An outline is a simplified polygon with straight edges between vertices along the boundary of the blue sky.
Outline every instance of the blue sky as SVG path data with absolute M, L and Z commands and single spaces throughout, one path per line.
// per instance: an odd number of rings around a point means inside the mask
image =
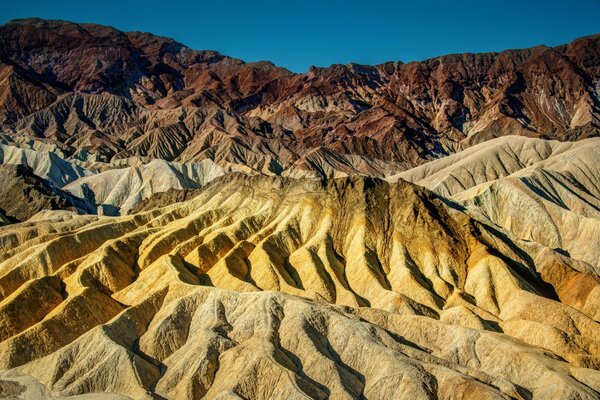
M 144 1 L 112 0 L 96 1 L 76 0 L 7 0 L 0 9 L 0 24 L 12 19 L 33 16 L 110 25 L 125 31 L 146 31 L 173 38 L 195 49 L 212 49 L 227 55 L 249 61 L 268 60 L 297 72 L 305 72 L 311 65 L 326 66 L 335 63 L 351 63 L 375 64 L 390 61 L 414 61 L 450 53 L 498 51 L 503 49 L 528 47 L 540 44 L 555 45 L 566 43 L 577 37 L 600 32 L 600 0 L 543 1 L 507 0 L 499 3 L 485 0 L 473 1 L 356 1 L 350 0 L 296 1 L 246 0 L 215 1 L 149 0 Z

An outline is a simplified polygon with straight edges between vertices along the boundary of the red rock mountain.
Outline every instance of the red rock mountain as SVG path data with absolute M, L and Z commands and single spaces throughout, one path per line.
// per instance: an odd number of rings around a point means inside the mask
M 498 53 L 450 55 L 407 64 L 392 62 L 374 66 L 350 64 L 311 69 L 305 74 L 296 74 L 267 62 L 248 63 L 210 51 L 195 51 L 173 40 L 146 33 L 122 32 L 106 26 L 34 19 L 11 21 L 0 28 L 0 126 L 10 136 L 32 136 L 60 144 L 66 155 L 84 151 L 86 157 L 103 161 L 134 156 L 188 162 L 209 158 L 221 165 L 243 165 L 257 171 L 281 172 L 292 167 L 328 176 L 331 170 L 386 175 L 492 138 L 512 134 L 573 141 L 600 133 L 600 35 L 577 39 L 569 44 L 553 48 L 544 46 Z

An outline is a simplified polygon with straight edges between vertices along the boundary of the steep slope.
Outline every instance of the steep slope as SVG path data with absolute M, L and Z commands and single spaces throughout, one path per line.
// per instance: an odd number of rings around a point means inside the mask
M 201 193 L 201 189 L 171 189 L 164 192 L 156 193 L 138 203 L 132 208 L 128 210 L 128 214 L 135 214 L 143 211 L 147 211 L 185 201 L 192 199 Z
M 6 164 L 21 165 L 31 169 L 34 175 L 46 180 L 55 187 L 60 188 L 82 177 L 91 175 L 95 172 L 81 166 L 67 161 L 58 156 L 54 151 L 41 151 L 30 149 L 24 149 L 16 146 L 0 144 L 0 164 Z
M 0 320 L 6 328 L 0 340 L 0 368 L 7 369 L 0 381 L 34 379 L 60 396 L 104 391 L 141 399 L 154 395 L 170 398 L 236 396 L 244 398 L 393 398 L 401 395 L 413 398 L 521 398 L 597 398 L 600 392 L 600 282 L 598 269 L 534 242 L 520 240 L 508 232 L 470 217 L 459 206 L 405 181 L 391 183 L 369 178 L 348 178 L 324 181 L 230 174 L 212 181 L 192 200 L 147 212 L 116 218 L 51 213 L 33 222 L 0 228 L 0 243 L 7 251 L 0 255 Z M 34 300 L 42 305 L 25 314 L 19 312 Z
M 90 211 L 86 204 L 76 197 L 68 194 L 53 186 L 43 179 L 34 174 L 31 169 L 21 165 L 0 165 L 0 220 L 3 224 L 9 222 L 15 222 L 27 220 L 42 210 L 69 210 L 81 212 L 86 212 Z
M 336 65 L 295 74 L 266 62 L 247 63 L 210 51 L 195 51 L 170 39 L 97 25 L 30 19 L 11 21 L 0 29 L 0 397 L 89 398 L 333 398 L 598 399 L 600 393 L 600 169 L 600 35 L 582 38 L 564 46 L 445 56 L 406 64 L 395 62 L 376 66 Z
M 396 163 L 388 163 L 357 155 L 347 155 L 341 154 L 326 148 L 320 147 L 308 152 L 298 159 L 288 168 L 283 171 L 281 175 L 286 177 L 301 178 L 335 178 L 360 175 L 382 178 L 399 169 L 405 169 Z
M 295 74 L 266 62 L 246 63 L 214 52 L 192 50 L 173 40 L 142 33 L 127 33 L 99 25 L 32 19 L 12 21 L 0 28 L 0 118 L 2 130 L 12 136 L 41 137 L 54 141 L 73 153 L 84 150 L 103 162 L 129 157 L 156 158 L 180 162 L 212 160 L 226 169 L 233 163 L 257 172 L 279 173 L 297 163 L 303 167 L 297 176 L 318 174 L 321 166 L 341 164 L 342 169 L 328 174 L 335 177 L 347 171 L 345 159 L 362 173 L 376 165 L 378 176 L 389 175 L 499 136 L 514 135 L 563 140 L 575 140 L 598 135 L 600 124 L 600 36 L 582 37 L 565 46 L 511 50 L 498 53 L 449 55 L 407 64 L 392 62 L 371 67 L 353 64 L 310 69 L 306 74 Z M 326 155 L 324 163 L 312 159 Z
M 158 160 L 154 160 L 149 163 L 137 167 L 117 168 L 73 181 L 62 189 L 67 192 L 85 201 L 92 207 L 97 207 L 99 212 L 108 215 L 117 215 L 126 213 L 140 202 L 158 193 L 166 192 L 173 189 L 196 189 L 225 173 L 224 169 L 209 160 L 198 163 L 179 164 Z
M 406 180 L 428 188 L 446 196 L 453 196 L 470 188 L 505 177 L 528 168 L 541 168 L 555 163 L 549 160 L 560 160 L 562 164 L 571 159 L 585 165 L 585 169 L 596 168 L 593 162 L 593 157 L 600 143 L 599 139 L 588 139 L 576 143 L 553 141 L 513 136 L 507 136 L 476 145 L 459 153 L 433 161 L 389 177 L 385 180 L 393 182 L 399 179 Z M 597 183 L 587 181 L 581 182 L 585 186 L 591 185 L 592 189 L 597 188 Z M 589 152 L 583 159 L 579 156 L 582 152 Z
M 105 163 L 89 160 L 84 153 L 65 158 L 61 150 L 52 145 L 35 140 L 17 141 L 5 137 L 4 144 L 0 144 L 0 165 L 6 165 L 7 174 L 0 175 L 0 182 L 6 189 L 15 184 L 11 171 L 18 166 L 24 167 L 22 171 L 30 170 L 29 175 L 34 176 L 45 188 L 43 192 L 55 197 L 51 202 L 42 202 L 31 209 L 38 210 L 44 204 L 50 209 L 69 207 L 75 203 L 79 209 L 87 212 L 117 215 L 121 212 L 126 213 L 139 202 L 156 194 L 173 190 L 196 189 L 227 171 L 208 159 L 198 163 L 182 164 L 156 160 L 146 163 L 140 158 L 119 159 L 112 163 Z M 8 200 L 14 202 L 14 207 L 19 207 L 17 198 Z M 32 216 L 31 212 L 26 211 L 22 216 Z
M 505 137 L 478 145 L 450 157 L 432 162 L 400 174 L 389 180 L 406 179 L 429 188 L 462 204 L 468 208 L 471 215 L 499 226 L 521 239 L 534 241 L 553 249 L 560 249 L 573 258 L 587 263 L 600 271 L 600 261 L 597 250 L 600 239 L 600 168 L 597 161 L 600 157 L 600 138 L 589 139 L 574 143 L 564 143 L 517 137 Z

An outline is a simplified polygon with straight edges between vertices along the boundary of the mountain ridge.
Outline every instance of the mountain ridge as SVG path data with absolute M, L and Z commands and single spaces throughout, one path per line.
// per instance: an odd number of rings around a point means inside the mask
M 440 399 L 597 400 L 600 390 L 600 35 L 577 39 L 570 44 L 493 53 L 450 55 L 412 63 L 334 65 L 296 74 L 267 62 L 248 63 L 211 51 L 192 50 L 172 39 L 98 25 L 29 19 L 0 26 L 0 396 L 22 399 L 148 399 L 389 398 Z
M 394 62 L 372 66 L 352 64 L 310 69 L 306 74 L 296 74 L 267 62 L 248 63 L 210 51 L 192 50 L 170 39 L 143 33 L 125 33 L 109 27 L 37 19 L 14 22 L 0 27 L 0 41 L 3 45 L 0 61 L 0 110 L 2 129 L 11 135 L 36 137 L 63 145 L 71 152 L 83 149 L 103 161 L 136 156 L 186 162 L 210 159 L 225 168 L 229 162 L 240 163 L 256 171 L 285 169 L 319 146 L 344 156 L 360 156 L 388 164 L 398 172 L 498 136 L 510 134 L 564 140 L 575 140 L 598 135 L 600 124 L 600 35 L 591 35 L 554 48 L 545 46 L 493 53 L 449 55 L 406 64 Z
M 0 243 L 11 250 L 0 256 L 0 319 L 7 327 L 0 344 L 0 381 L 27 382 L 25 389 L 37 387 L 60 396 L 96 393 L 112 393 L 133 398 L 245 397 L 326 398 L 385 398 L 408 395 L 412 398 L 481 398 L 508 399 L 596 398 L 600 389 L 599 270 L 536 242 L 521 240 L 510 232 L 469 215 L 465 209 L 426 189 L 402 180 L 392 183 L 365 176 L 318 180 L 239 174 L 223 175 L 204 186 L 196 198 L 123 217 L 52 215 L 0 229 Z M 41 296 L 48 300 L 23 317 L 15 312 Z

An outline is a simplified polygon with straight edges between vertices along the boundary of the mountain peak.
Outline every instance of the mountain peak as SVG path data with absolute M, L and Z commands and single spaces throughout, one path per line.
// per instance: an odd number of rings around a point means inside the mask
M 34 19 L 12 21 L 0 28 L 1 67 L 14 78 L 6 81 L 5 97 L 0 99 L 0 118 L 8 132 L 44 137 L 83 146 L 92 152 L 102 149 L 102 157 L 135 156 L 187 161 L 215 157 L 249 163 L 251 168 L 285 170 L 314 148 L 323 147 L 342 154 L 361 157 L 361 170 L 372 170 L 373 164 L 396 172 L 493 137 L 510 134 L 572 140 L 597 135 L 600 124 L 596 83 L 600 77 L 600 50 L 596 34 L 556 48 L 543 47 L 482 54 L 454 54 L 406 64 L 395 62 L 374 66 L 355 64 L 336 64 L 322 68 L 312 67 L 307 74 L 294 74 L 267 61 L 247 63 L 212 51 L 197 51 L 171 39 L 140 32 L 124 32 L 106 26 Z M 84 108 L 71 119 L 60 110 L 62 95 L 68 93 L 116 95 L 104 105 Z M 215 126 L 200 119 L 182 117 L 182 106 L 205 118 L 219 111 L 231 117 L 215 131 Z M 95 104 L 99 100 L 80 95 L 84 104 Z M 115 104 L 127 105 L 127 109 L 113 108 Z M 260 156 L 246 154 L 258 151 Z

